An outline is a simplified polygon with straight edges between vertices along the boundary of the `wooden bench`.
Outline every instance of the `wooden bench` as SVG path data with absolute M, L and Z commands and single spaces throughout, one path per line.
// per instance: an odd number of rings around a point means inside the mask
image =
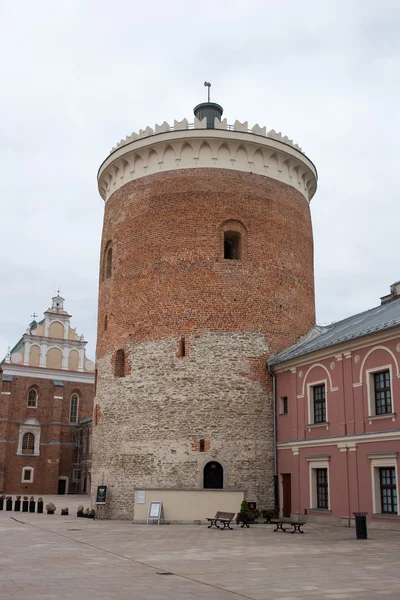
M 221 529 L 220 525 L 218 525 L 218 521 L 222 525 L 223 525 L 222 529 L 223 529 L 227 528 L 232 530 L 232 527 L 230 527 L 230 523 L 233 518 L 234 518 L 235 514 L 236 513 L 231 513 L 218 511 L 215 516 L 216 517 L 211 518 L 207 518 L 207 519 L 210 523 L 209 527 L 207 528 L 211 528 L 213 525 L 218 528 Z
M 306 522 L 297 521 L 282 519 L 272 519 L 270 524 L 274 524 L 276 526 L 273 532 L 280 531 L 286 532 L 286 528 L 284 528 L 284 525 L 292 526 L 293 529 L 292 529 L 291 533 L 299 532 L 300 533 L 305 533 L 301 529 L 302 526 L 306 524 Z

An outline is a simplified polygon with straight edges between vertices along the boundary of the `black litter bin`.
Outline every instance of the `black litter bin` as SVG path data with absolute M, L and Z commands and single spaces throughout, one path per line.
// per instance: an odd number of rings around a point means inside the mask
M 355 518 L 356 534 L 356 538 L 359 539 L 367 539 L 367 526 L 366 517 L 368 513 L 366 512 L 356 512 L 352 514 L 354 514 Z

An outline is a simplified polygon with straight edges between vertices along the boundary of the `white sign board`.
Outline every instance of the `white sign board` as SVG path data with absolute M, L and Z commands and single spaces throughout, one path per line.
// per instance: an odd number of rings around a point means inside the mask
M 160 524 L 160 520 L 162 517 L 162 502 L 150 502 L 149 505 L 149 509 L 148 514 L 147 523 L 151 520 L 157 520 L 159 525 Z
M 146 494 L 145 490 L 139 490 L 137 493 L 137 503 L 140 504 L 145 504 Z

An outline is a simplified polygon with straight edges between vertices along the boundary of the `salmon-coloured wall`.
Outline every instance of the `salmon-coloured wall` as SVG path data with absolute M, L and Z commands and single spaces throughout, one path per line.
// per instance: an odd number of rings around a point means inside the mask
M 395 412 L 400 410 L 397 405 L 400 400 L 400 336 L 394 339 L 367 344 L 363 347 L 351 351 L 332 349 L 332 355 L 322 359 L 316 357 L 289 370 L 275 372 L 276 378 L 277 441 L 278 445 L 277 459 L 278 489 L 281 506 L 282 502 L 281 474 L 291 473 L 291 504 L 292 514 L 321 516 L 334 519 L 353 518 L 353 512 L 364 511 L 369 513 L 369 520 L 373 512 L 371 458 L 375 453 L 400 454 L 400 437 L 399 418 Z M 368 402 L 367 372 L 371 369 L 389 368 L 391 372 L 392 398 L 393 413 L 382 418 L 371 418 Z M 310 501 L 310 462 L 313 456 L 329 462 L 330 511 L 313 511 Z M 308 386 L 326 380 L 327 423 L 310 427 L 308 411 Z M 280 415 L 280 397 L 288 397 L 288 414 Z M 372 517 L 376 522 L 389 519 L 393 522 L 397 517 Z M 286 365 L 278 365 L 280 369 Z

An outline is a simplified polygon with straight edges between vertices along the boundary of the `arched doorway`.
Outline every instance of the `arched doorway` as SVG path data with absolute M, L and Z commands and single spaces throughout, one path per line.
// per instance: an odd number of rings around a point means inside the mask
M 223 489 L 223 468 L 220 463 L 213 461 L 207 463 L 204 468 L 204 483 L 203 485 L 204 489 Z

